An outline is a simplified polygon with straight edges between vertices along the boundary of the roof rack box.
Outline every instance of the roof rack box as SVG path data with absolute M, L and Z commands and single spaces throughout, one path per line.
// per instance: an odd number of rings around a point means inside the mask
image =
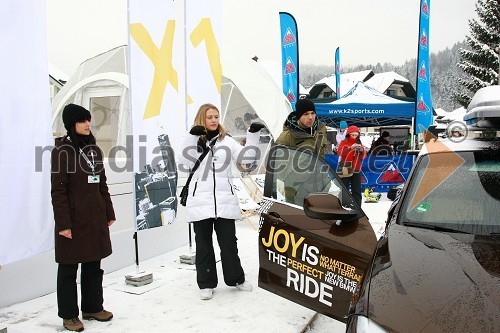
M 464 119 L 467 125 L 476 128 L 500 129 L 500 85 L 495 85 L 491 86 L 480 88 L 473 97 L 467 109 Z

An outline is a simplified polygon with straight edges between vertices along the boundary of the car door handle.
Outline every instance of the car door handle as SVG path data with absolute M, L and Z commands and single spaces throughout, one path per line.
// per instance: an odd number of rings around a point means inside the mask
M 280 216 L 278 213 L 274 212 L 264 213 L 264 212 L 260 214 L 264 219 L 268 221 L 272 224 L 282 224 L 286 222 L 280 217 Z

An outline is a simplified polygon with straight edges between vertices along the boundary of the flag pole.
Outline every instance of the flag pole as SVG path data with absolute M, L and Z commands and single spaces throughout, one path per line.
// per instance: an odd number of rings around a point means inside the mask
M 187 93 L 188 85 L 188 73 L 187 69 L 188 65 L 187 56 L 187 9 L 186 4 L 187 0 L 184 0 L 183 5 L 183 13 L 184 23 L 183 27 L 184 31 L 184 100 L 185 120 L 185 124 L 186 132 L 189 127 L 188 120 L 188 108 L 187 110 L 188 102 L 188 97 Z M 192 239 L 191 224 L 193 223 L 188 223 L 188 253 L 179 256 L 179 260 L 181 263 L 190 264 L 190 265 L 195 264 L 196 257 L 192 250 Z

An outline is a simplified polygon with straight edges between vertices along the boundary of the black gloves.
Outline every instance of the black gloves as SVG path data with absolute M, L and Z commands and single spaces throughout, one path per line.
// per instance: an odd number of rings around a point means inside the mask
M 266 126 L 261 123 L 255 122 L 250 125 L 249 130 L 250 133 L 255 133 L 259 131 Z
M 207 134 L 206 130 L 204 126 L 197 125 L 197 126 L 192 127 L 190 131 L 189 132 L 190 134 L 198 136 L 202 135 L 206 135 Z

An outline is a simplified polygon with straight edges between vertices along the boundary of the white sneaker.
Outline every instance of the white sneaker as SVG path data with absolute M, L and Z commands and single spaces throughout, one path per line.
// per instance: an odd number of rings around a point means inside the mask
M 213 289 L 211 288 L 204 288 L 206 289 L 201 289 L 200 292 L 201 300 L 210 300 L 213 296 Z
M 245 280 L 243 284 L 236 284 L 236 288 L 242 291 L 246 291 L 248 292 L 252 291 L 253 288 L 251 283 Z

